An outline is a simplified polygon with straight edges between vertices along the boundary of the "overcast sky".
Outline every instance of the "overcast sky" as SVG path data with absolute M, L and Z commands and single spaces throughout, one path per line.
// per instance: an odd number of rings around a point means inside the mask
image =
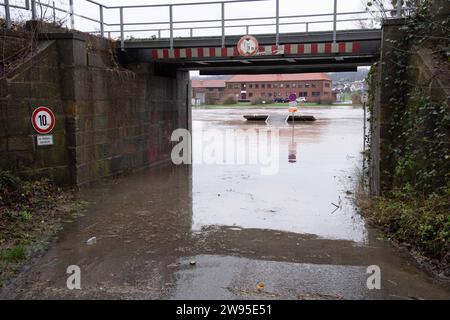
M 268 1 L 241 3 L 228 3 L 225 7 L 225 18 L 243 18 L 242 21 L 227 22 L 227 26 L 236 25 L 245 25 L 273 23 L 273 19 L 253 21 L 244 19 L 251 17 L 274 17 L 276 0 L 266 0 Z M 280 16 L 333 13 L 334 0 L 280 0 Z M 182 6 L 174 6 L 173 15 L 174 21 L 217 19 L 221 18 L 220 4 L 208 4 L 210 5 Z M 169 22 L 169 7 L 157 7 L 155 8 L 141 8 L 125 9 L 124 14 L 125 22 Z M 156 0 L 95 0 L 108 6 L 120 6 L 172 4 L 212 1 L 216 0 L 168 0 L 164 1 Z M 75 11 L 79 14 L 98 20 L 100 16 L 99 7 L 85 0 L 74 0 Z M 338 0 L 338 13 L 364 11 L 367 0 Z M 213 23 L 180 23 L 175 26 L 185 30 L 176 30 L 174 36 L 179 37 L 188 36 L 191 27 L 220 26 L 220 22 Z M 100 30 L 99 24 L 77 17 L 75 21 L 76 29 L 84 31 L 96 31 Z M 119 9 L 104 9 L 104 18 L 107 23 L 120 23 Z M 299 22 L 332 20 L 332 16 L 306 18 L 284 19 L 279 22 Z M 127 32 L 125 37 L 146 38 L 158 35 L 158 31 L 147 31 L 143 32 Z M 164 24 L 128 26 L 126 30 L 135 29 L 169 29 L 168 23 Z M 280 26 L 280 32 L 300 32 L 305 31 L 305 24 Z M 220 28 L 194 30 L 194 35 L 199 36 L 218 35 L 222 32 Z M 332 30 L 332 22 L 324 23 L 310 24 L 309 31 Z M 249 34 L 274 33 L 276 27 L 268 27 L 251 27 Z M 239 28 L 226 28 L 226 35 L 243 35 L 247 32 L 244 26 Z M 360 28 L 357 22 L 343 22 L 338 24 L 338 29 L 355 29 Z M 59 6 L 68 9 L 69 0 L 40 0 L 44 3 L 55 3 Z M 362 18 L 368 18 L 369 14 L 342 15 L 337 19 Z M 116 39 L 120 35 L 118 26 L 106 27 L 106 31 L 112 31 L 111 36 Z M 29 19 L 29 13 L 25 14 L 16 10 L 12 10 L 12 17 L 20 16 L 24 19 Z M 23 6 L 26 0 L 10 0 L 10 4 L 15 4 Z M 58 14 L 58 19 L 69 21 L 68 16 L 64 14 Z M 169 31 L 161 31 L 161 37 L 169 37 Z M 46 13 L 48 17 L 52 17 L 52 10 L 47 9 Z M 0 7 L 0 16 L 4 17 L 4 10 Z
M 334 0 L 280 0 L 280 16 L 326 13 L 332 13 Z M 269 0 L 261 2 L 231 3 L 226 5 L 225 14 L 226 18 L 266 17 L 275 15 L 275 0 Z M 174 21 L 214 19 L 221 19 L 220 4 L 211 5 L 183 6 L 174 7 Z M 169 7 L 160 8 L 148 8 L 126 9 L 124 13 L 125 22 L 162 22 L 169 21 Z M 164 1 L 156 0 L 96 0 L 99 2 L 109 6 L 153 4 L 170 4 L 196 2 L 204 2 L 208 0 L 168 0 Z M 99 11 L 98 6 L 91 4 L 85 0 L 74 0 L 76 12 L 99 20 Z M 364 11 L 366 0 L 338 0 L 338 12 L 349 12 Z M 186 23 L 175 25 L 187 29 L 175 31 L 175 36 L 189 36 L 189 27 L 204 26 L 220 26 L 220 23 Z M 88 21 L 80 18 L 76 18 L 76 28 L 85 31 L 92 31 L 99 30 L 99 24 Z M 119 9 L 114 9 L 105 10 L 105 20 L 109 23 L 119 23 Z M 226 25 L 242 25 L 262 23 L 273 23 L 275 20 L 264 20 L 252 21 L 245 20 L 229 22 Z M 132 26 L 126 28 L 130 29 L 168 29 L 168 24 L 160 24 L 156 25 Z M 280 26 L 280 32 L 305 31 L 305 25 Z M 275 27 L 254 27 L 250 29 L 250 34 L 269 33 L 274 32 Z M 310 24 L 309 31 L 320 30 L 329 30 L 333 27 L 331 23 Z M 195 30 L 195 35 L 215 35 L 220 34 L 220 28 L 215 29 Z M 128 32 L 125 36 L 148 37 L 158 34 L 156 30 L 152 32 Z M 346 29 L 357 28 L 357 22 L 338 23 L 338 29 Z M 245 34 L 245 28 L 226 28 L 226 34 Z M 294 21 L 303 21 L 332 20 L 331 16 L 326 17 L 304 18 L 298 18 Z M 367 17 L 367 15 L 340 16 L 340 19 L 351 18 L 360 18 Z M 64 7 L 68 5 L 69 0 L 54 0 Z M 23 5 L 26 0 L 10 0 L 10 3 Z M 117 31 L 119 27 L 111 27 L 107 30 Z M 168 31 L 162 31 L 162 37 L 168 36 Z M 294 20 L 285 19 L 280 22 L 293 22 Z M 40 0 L 45 3 L 52 2 L 53 0 Z M 112 33 L 113 37 L 118 37 L 119 33 Z M 49 9 L 48 14 L 52 14 Z

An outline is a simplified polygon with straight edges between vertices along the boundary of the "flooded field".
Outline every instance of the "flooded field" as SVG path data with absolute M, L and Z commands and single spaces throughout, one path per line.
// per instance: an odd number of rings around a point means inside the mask
M 176 167 L 170 164 L 155 167 L 93 190 L 85 190 L 85 198 L 95 203 L 83 217 L 68 225 L 48 251 L 0 293 L 1 298 L 29 298 L 172 299 L 405 299 L 450 298 L 449 288 L 438 283 L 417 268 L 414 263 L 367 226 L 352 202 L 352 194 L 360 167 L 363 138 L 363 110 L 346 107 L 305 110 L 302 114 L 316 116 L 317 122 L 289 124 L 285 122 L 286 112 L 281 110 L 193 110 L 193 165 Z M 67 266 L 78 265 L 81 270 L 81 290 L 67 290 Z M 381 273 L 381 290 L 368 290 L 367 285 L 367 268 L 374 265 L 379 266 Z M 249 113 L 271 114 L 268 123 L 246 123 L 242 116 Z M 264 154 L 258 161 L 241 163 L 233 157 L 242 150 L 248 157 Z M 266 136 L 270 136 L 269 148 L 260 153 Z M 88 245 L 86 240 L 96 236 L 96 244 Z M 258 283 L 264 283 L 264 290 L 257 290 Z

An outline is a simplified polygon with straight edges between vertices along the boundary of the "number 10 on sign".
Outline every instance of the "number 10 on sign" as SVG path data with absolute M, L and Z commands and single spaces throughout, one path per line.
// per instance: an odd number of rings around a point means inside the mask
M 32 124 L 34 129 L 40 134 L 49 134 L 53 129 L 55 125 L 55 117 L 53 113 L 49 108 L 44 107 L 40 107 L 35 110 L 34 111 L 32 117 Z

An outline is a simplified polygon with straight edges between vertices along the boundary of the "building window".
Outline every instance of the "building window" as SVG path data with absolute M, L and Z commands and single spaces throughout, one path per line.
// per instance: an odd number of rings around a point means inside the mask
M 272 97 L 274 95 L 272 93 L 268 93 L 268 97 Z
M 302 97 L 307 97 L 308 95 L 308 93 L 306 92 L 299 92 L 299 96 Z
M 255 88 L 258 89 L 259 89 L 259 84 L 255 84 Z
M 293 83 L 292 86 L 292 88 L 297 88 L 297 84 L 295 83 Z
M 312 85 L 312 88 L 316 88 L 316 83 L 312 83 L 311 87 Z
M 249 97 L 253 97 L 253 93 L 251 91 L 249 94 Z
M 286 88 L 290 88 L 290 84 L 288 82 L 286 85 Z
M 249 84 L 249 88 L 252 89 L 253 88 L 253 84 Z
M 281 83 L 279 86 L 280 88 L 284 88 L 284 84 Z
M 268 84 L 267 87 L 268 88 L 270 89 L 272 86 L 271 84 Z
M 262 97 L 265 97 L 266 95 L 265 91 L 264 93 L 263 91 L 261 94 Z
M 223 92 L 223 88 L 218 88 L 218 90 L 219 92 Z
M 273 88 L 278 88 L 279 87 L 278 84 L 274 83 L 276 84 L 273 84 Z
M 330 83 L 328 82 L 326 82 L 325 85 L 326 88 L 330 88 Z
M 299 83 L 301 84 L 298 84 L 298 88 L 303 88 L 303 84 Z
M 324 95 L 329 96 L 330 94 L 330 92 L 324 92 Z
M 312 96 L 315 97 L 320 97 L 320 92 L 312 92 Z
M 234 89 L 239 89 L 239 85 L 237 84 L 235 84 L 234 87 Z
M 229 89 L 233 89 L 233 85 L 231 84 L 229 84 L 228 87 Z
M 307 82 L 305 85 L 305 88 L 309 88 L 310 86 L 309 82 L 308 84 Z
M 208 88 L 208 91 L 212 92 L 213 90 L 214 92 L 214 88 Z
M 263 89 L 265 89 L 266 85 L 264 84 L 262 84 L 261 87 Z

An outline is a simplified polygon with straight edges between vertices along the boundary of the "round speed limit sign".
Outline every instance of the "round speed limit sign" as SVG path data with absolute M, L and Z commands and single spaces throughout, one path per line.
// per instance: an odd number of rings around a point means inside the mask
M 49 108 L 44 107 L 40 107 L 35 110 L 34 111 L 32 117 L 32 124 L 35 130 L 40 134 L 46 134 L 50 133 L 53 129 L 55 125 L 55 117 L 53 113 Z

